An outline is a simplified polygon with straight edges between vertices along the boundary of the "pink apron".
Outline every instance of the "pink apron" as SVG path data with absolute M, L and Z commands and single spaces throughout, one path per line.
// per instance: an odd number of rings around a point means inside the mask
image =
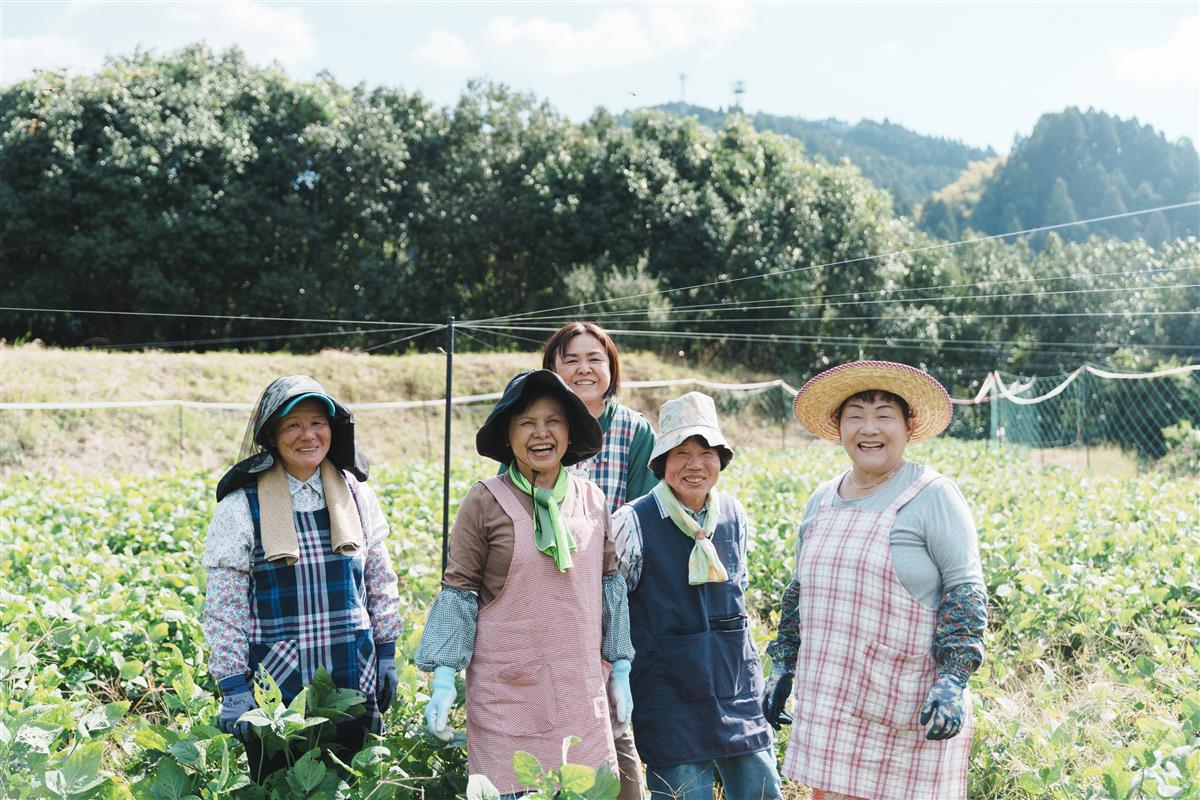
M 601 657 L 602 621 L 602 580 L 607 505 L 601 493 L 590 484 L 573 477 L 561 508 L 578 548 L 572 555 L 574 566 L 565 573 L 558 572 L 552 558 L 535 549 L 532 521 L 509 486 L 497 477 L 482 481 L 514 523 L 515 539 L 512 560 L 502 591 L 478 615 L 474 654 L 466 675 L 466 689 L 469 773 L 486 775 L 503 795 L 527 789 L 516 778 L 511 760 L 516 750 L 532 753 L 547 770 L 561 765 L 563 737 L 578 736 L 583 740 L 568 752 L 569 761 L 595 767 L 605 764 L 615 772 L 616 760 L 607 699 L 608 664 Z
M 831 505 L 841 478 L 831 484 L 804 539 L 797 565 L 801 638 L 794 692 L 795 718 L 784 761 L 784 774 L 811 787 L 872 800 L 963 800 L 966 796 L 966 773 L 972 733 L 969 691 L 965 697 L 966 721 L 957 737 L 943 741 L 927 741 L 917 715 L 936 677 L 936 663 L 930 651 L 938 613 L 915 600 L 894 575 L 889 534 L 899 510 L 940 476 L 929 468 L 882 513 Z

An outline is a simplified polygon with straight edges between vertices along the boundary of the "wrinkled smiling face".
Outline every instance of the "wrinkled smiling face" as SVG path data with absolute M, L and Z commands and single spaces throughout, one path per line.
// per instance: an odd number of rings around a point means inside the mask
M 839 432 L 842 445 L 857 468 L 868 474 L 878 474 L 886 472 L 896 466 L 902 458 L 912 429 L 912 422 L 906 422 L 901 408 L 894 402 L 878 399 L 873 401 L 851 400 L 843 407 L 839 421 Z
M 532 472 L 557 477 L 561 460 L 566 451 L 569 438 L 569 424 L 565 409 L 558 399 L 551 396 L 544 396 L 537 399 L 524 410 L 512 416 L 508 426 L 508 442 L 515 456 L 519 470 L 529 479 Z
M 326 405 L 317 399 L 307 399 L 299 403 L 280 420 L 275 437 L 275 446 L 286 470 L 298 479 L 307 480 L 319 466 L 328 454 L 331 441 L 331 431 Z
M 601 342 L 593 335 L 584 333 L 576 336 L 569 341 L 563 351 L 555 356 L 554 370 L 589 408 L 593 408 L 602 403 L 611 383 L 611 368 L 607 354 Z
M 691 437 L 667 453 L 663 469 L 664 479 L 669 487 L 682 504 L 694 511 L 698 511 L 703 507 L 710 490 L 716 485 L 720 472 L 720 457 L 717 450 L 709 446 L 697 437 Z

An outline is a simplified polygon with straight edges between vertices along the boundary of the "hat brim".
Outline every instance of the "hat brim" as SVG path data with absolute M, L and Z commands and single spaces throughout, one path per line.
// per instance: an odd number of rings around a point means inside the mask
M 582 401 L 557 374 L 549 370 L 542 369 L 520 373 L 510 381 L 503 394 L 476 435 L 477 453 L 506 465 L 513 460 L 514 454 L 508 443 L 508 425 L 512 410 L 519 402 L 528 397 L 553 396 L 561 402 L 568 417 L 569 441 L 561 462 L 563 466 L 570 466 L 593 456 L 600 451 L 603 435 L 599 424 Z
M 288 399 L 274 415 L 281 418 L 289 413 L 300 403 L 309 399 L 315 399 L 323 401 L 329 416 L 333 417 L 337 415 L 337 411 L 334 400 L 326 394 L 317 392 L 307 392 Z
M 833 415 L 846 399 L 860 392 L 874 390 L 885 391 L 903 398 L 909 407 L 914 428 L 909 441 L 917 442 L 935 437 L 944 431 L 952 420 L 953 408 L 949 396 L 943 385 L 926 372 L 908 365 L 885 361 L 858 361 L 831 368 L 810 379 L 798 392 L 793 402 L 793 413 L 798 422 L 814 436 L 831 441 L 840 441 L 838 425 Z

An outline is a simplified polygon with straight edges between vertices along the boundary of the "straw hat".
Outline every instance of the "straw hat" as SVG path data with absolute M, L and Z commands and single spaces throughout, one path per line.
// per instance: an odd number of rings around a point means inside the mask
M 835 442 L 840 440 L 838 425 L 833 415 L 844 400 L 862 391 L 877 390 L 889 392 L 902 398 L 908 403 L 914 426 L 910 441 L 917 442 L 937 436 L 948 426 L 952 416 L 952 405 L 947 391 L 936 379 L 922 370 L 903 364 L 885 361 L 867 360 L 840 365 L 825 371 L 810 379 L 799 391 L 794 399 L 793 412 L 800 424 L 815 436 Z

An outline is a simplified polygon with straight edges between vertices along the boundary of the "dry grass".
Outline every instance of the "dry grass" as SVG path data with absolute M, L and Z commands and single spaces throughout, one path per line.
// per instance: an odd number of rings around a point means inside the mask
M 0 402 L 50 402 L 164 400 L 253 403 L 264 386 L 278 375 L 304 373 L 316 377 L 333 395 L 349 404 L 442 398 L 446 362 L 441 354 L 385 356 L 329 350 L 313 355 L 216 353 L 118 352 L 50 349 L 35 345 L 12 347 L 0 345 Z M 219 468 L 234 461 L 245 428 L 247 412 L 172 407 L 104 410 L 0 411 L 0 475 L 28 472 L 60 474 L 146 473 L 181 467 Z M 374 461 L 398 463 L 442 458 L 445 410 L 440 405 L 429 409 L 357 410 L 359 442 Z M 779 395 L 738 397 L 753 412 L 727 416 L 727 435 L 740 445 L 788 446 L 808 438 L 783 413 Z M 454 394 L 461 395 L 500 391 L 515 372 L 540 366 L 540 356 L 533 353 L 467 354 L 455 355 Z M 628 353 L 621 360 L 626 381 L 699 377 L 725 382 L 759 381 L 771 376 L 717 370 L 645 353 Z M 474 433 L 490 410 L 490 402 L 455 408 L 451 451 L 456 458 L 474 455 Z M 678 388 L 625 391 L 624 400 L 656 422 L 658 405 L 681 392 Z
M 1036 463 L 1042 466 L 1050 465 L 1076 468 L 1119 478 L 1135 478 L 1139 473 L 1137 458 L 1114 446 L 1107 445 L 1102 446 L 1030 449 L 1030 457 Z

